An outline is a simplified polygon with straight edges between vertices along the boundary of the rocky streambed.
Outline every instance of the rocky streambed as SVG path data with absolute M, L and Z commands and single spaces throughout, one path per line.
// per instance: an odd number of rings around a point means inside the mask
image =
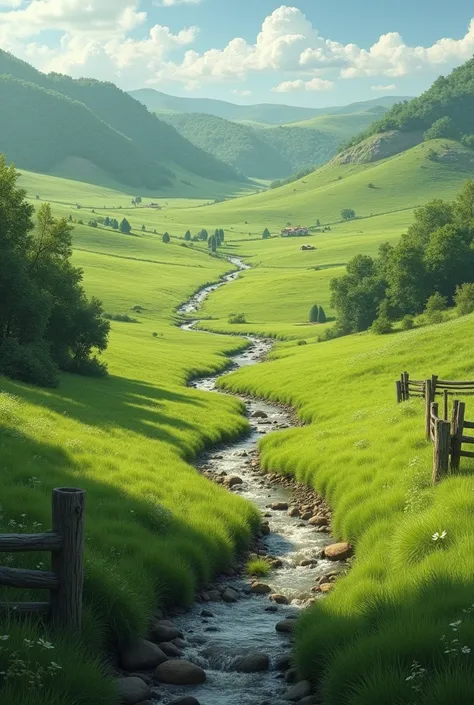
M 330 508 L 311 489 L 288 478 L 261 472 L 258 456 L 258 441 L 264 435 L 296 425 L 291 412 L 279 406 L 241 396 L 251 425 L 251 433 L 245 438 L 207 454 L 197 468 L 211 480 L 255 503 L 262 515 L 262 529 L 255 538 L 249 555 L 241 557 L 228 572 L 213 583 L 203 587 L 192 608 L 167 615 L 158 612 L 151 625 L 149 639 L 133 643 L 121 656 L 122 678 L 119 682 L 124 703 L 146 705 L 157 702 L 175 705 L 283 705 L 294 702 L 308 705 L 321 702 L 307 681 L 298 682 L 291 658 L 292 634 L 300 611 L 330 591 L 338 577 L 346 571 L 351 549 L 350 545 L 334 542 L 330 535 Z M 258 364 L 271 348 L 271 341 L 249 336 L 250 347 L 233 357 L 234 368 Z M 204 299 L 217 288 L 230 283 L 238 277 L 238 272 L 225 277 L 221 283 L 203 289 L 181 308 L 182 313 L 196 313 Z M 245 569 L 247 560 L 264 559 L 272 570 L 262 577 L 247 576 Z M 204 391 L 217 391 L 217 376 L 192 381 L 192 386 Z M 182 325 L 194 335 L 207 334 L 193 329 L 193 322 Z M 231 258 L 232 263 L 243 269 L 247 268 L 239 259 Z

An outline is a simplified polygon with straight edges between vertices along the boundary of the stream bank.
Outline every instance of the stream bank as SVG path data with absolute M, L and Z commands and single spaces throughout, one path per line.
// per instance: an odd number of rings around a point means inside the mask
M 350 551 L 325 555 L 325 548 L 334 543 L 330 536 L 330 509 L 312 490 L 288 478 L 261 472 L 258 457 L 258 442 L 263 435 L 296 425 L 289 410 L 274 404 L 241 396 L 252 429 L 248 436 L 211 452 L 202 458 L 198 470 L 212 480 L 252 502 L 262 513 L 262 531 L 255 539 L 251 557 L 267 560 L 272 566 L 270 573 L 255 580 L 245 577 L 245 564 L 241 561 L 212 584 L 204 586 L 190 610 L 176 610 L 170 622 L 163 622 L 163 615 L 157 614 L 158 635 L 163 626 L 171 630 L 169 643 L 151 639 L 164 650 L 167 643 L 168 656 L 185 659 L 189 663 L 190 673 L 187 684 L 165 674 L 148 683 L 155 702 L 177 705 L 284 705 L 291 701 L 307 705 L 320 702 L 308 682 L 296 683 L 296 672 L 291 663 L 292 632 L 299 612 L 331 589 L 338 576 L 347 569 L 347 563 L 337 559 L 347 557 Z M 259 363 L 272 348 L 272 341 L 247 335 L 250 346 L 232 357 L 233 369 Z M 179 312 L 187 315 L 197 313 L 204 299 L 218 288 L 229 284 L 240 276 L 238 271 L 225 276 L 222 281 L 198 292 Z M 202 391 L 223 393 L 216 386 L 221 374 L 192 381 L 190 385 Z M 211 333 L 195 330 L 195 321 L 180 326 L 194 335 L 207 335 Z M 235 257 L 231 261 L 240 271 L 249 267 Z M 152 687 L 157 679 L 167 686 Z

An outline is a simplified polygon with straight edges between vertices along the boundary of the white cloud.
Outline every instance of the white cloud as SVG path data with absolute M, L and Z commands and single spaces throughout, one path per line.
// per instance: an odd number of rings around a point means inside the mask
M 202 0 L 161 0 L 161 2 L 158 0 L 152 4 L 163 7 L 169 7 L 179 5 L 193 5 L 200 4 Z
M 271 89 L 272 91 L 281 93 L 303 91 L 313 91 L 315 92 L 332 90 L 335 86 L 335 83 L 328 80 L 321 79 L 316 77 L 309 81 L 305 81 L 301 79 L 283 82 Z
M 235 89 L 231 91 L 232 94 L 243 97 L 248 97 L 252 95 L 254 93 L 250 90 L 246 89 L 239 90 L 241 89 Z
M 144 0 L 0 0 L 0 21 L 0 45 L 31 61 L 41 69 L 94 75 L 120 81 L 154 84 L 178 82 L 191 90 L 210 82 L 244 81 L 251 73 L 263 72 L 278 74 L 279 84 L 273 89 L 278 92 L 331 90 L 335 74 L 344 79 L 380 76 L 382 85 L 391 83 L 391 79 L 422 71 L 433 71 L 442 66 L 452 67 L 470 58 L 474 52 L 474 18 L 462 39 L 443 38 L 428 47 L 406 45 L 401 35 L 393 31 L 383 35 L 368 49 L 323 38 L 299 8 L 283 5 L 264 19 L 261 29 L 253 43 L 237 36 L 222 48 L 212 48 L 200 53 L 190 48 L 199 31 L 196 27 L 184 28 L 176 32 L 158 24 L 143 33 L 148 20 L 147 13 L 142 10 Z M 154 0 L 162 7 L 180 4 L 198 4 L 200 0 Z M 59 44 L 51 45 L 51 31 L 59 33 L 61 37 Z M 49 44 L 44 41 L 44 33 L 48 31 Z M 169 58 L 176 51 L 181 58 Z M 378 86 L 375 90 L 386 90 Z
M 388 92 L 396 90 L 396 85 L 394 84 L 389 84 L 387 85 L 373 85 L 371 86 L 371 90 L 377 92 Z

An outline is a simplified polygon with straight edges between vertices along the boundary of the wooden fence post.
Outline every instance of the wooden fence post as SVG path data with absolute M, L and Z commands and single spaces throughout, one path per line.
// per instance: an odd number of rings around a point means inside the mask
M 452 438 L 451 443 L 451 469 L 454 473 L 459 470 L 460 464 L 462 445 L 462 439 L 464 430 L 465 410 L 465 403 L 456 400 L 454 403 L 452 424 L 451 429 Z
M 432 381 L 431 379 L 432 389 L 433 399 L 437 398 L 436 397 L 436 389 L 438 380 L 438 376 L 436 375 L 432 375 Z
M 409 373 L 405 371 L 403 374 L 403 379 L 405 396 L 405 400 L 409 400 L 410 396 L 409 387 Z
M 397 403 L 401 403 L 403 399 L 402 392 L 402 386 L 401 381 L 396 381 L 396 391 Z
M 63 542 L 61 550 L 52 553 L 52 570 L 59 579 L 58 588 L 51 592 L 51 616 L 54 624 L 64 629 L 79 631 L 81 627 L 84 572 L 84 564 L 85 492 L 79 489 L 71 488 L 58 488 L 53 490 L 52 507 L 52 529 L 61 536 Z
M 443 417 L 445 421 L 449 421 L 449 400 L 448 391 L 446 388 L 444 391 L 444 400 L 443 398 L 444 404 L 444 415 Z
M 427 379 L 425 382 L 425 429 L 426 439 L 429 440 L 431 439 L 431 405 L 433 400 L 432 395 L 431 380 Z
M 433 464 L 433 474 L 432 478 L 433 484 L 437 483 L 440 479 L 448 474 L 449 466 L 449 461 L 451 441 L 451 427 L 450 423 L 439 419 L 435 423 L 435 438 Z

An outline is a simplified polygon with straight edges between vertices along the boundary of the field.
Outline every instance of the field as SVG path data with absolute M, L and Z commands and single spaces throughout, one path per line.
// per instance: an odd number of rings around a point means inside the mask
M 293 475 L 321 491 L 334 510 L 333 531 L 338 538 L 356 543 L 356 557 L 351 572 L 325 601 L 319 602 L 301 618 L 297 635 L 297 661 L 300 675 L 321 683 L 326 705 L 391 705 L 411 702 L 420 705 L 471 705 L 474 697 L 471 649 L 474 645 L 473 578 L 472 565 L 474 545 L 472 517 L 474 511 L 473 462 L 464 460 L 461 475 L 448 478 L 434 489 L 431 485 L 432 448 L 424 439 L 423 403 L 415 400 L 396 407 L 394 381 L 401 370 L 408 369 L 415 378 L 425 378 L 436 372 L 446 378 L 467 379 L 474 377 L 474 363 L 466 342 L 474 333 L 474 315 L 437 326 L 381 337 L 368 333 L 315 345 L 278 347 L 273 361 L 229 375 L 221 382 L 227 389 L 264 396 L 296 407 L 305 427 L 272 434 L 261 442 L 261 458 L 265 469 Z M 467 399 L 468 418 L 474 416 L 474 401 Z
M 103 298 L 105 310 L 112 314 L 125 313 L 137 319 L 135 323 L 112 323 L 110 346 L 105 356 L 111 377 L 101 380 L 62 375 L 59 390 L 45 390 L 1 379 L 0 400 L 2 467 L 1 531 L 50 526 L 50 495 L 52 487 L 76 485 L 87 490 L 87 551 L 86 612 L 82 646 L 54 634 L 47 637 L 55 645 L 54 660 L 63 668 L 54 679 L 45 678 L 44 688 L 33 693 L 27 680 L 13 682 L 2 691 L 2 699 L 12 705 L 89 705 L 96 702 L 115 704 L 115 695 L 110 680 L 103 677 L 97 657 L 107 644 L 126 641 L 132 634 L 145 633 L 148 616 L 158 604 L 190 603 L 197 584 L 208 580 L 231 561 L 236 549 L 245 545 L 257 518 L 252 506 L 203 479 L 189 464 L 204 447 L 239 435 L 248 428 L 238 400 L 204 393 L 185 387 L 187 378 L 226 367 L 226 354 L 243 345 L 237 339 L 187 333 L 173 325 L 176 307 L 203 284 L 215 280 L 229 268 L 228 264 L 174 244 L 166 246 L 155 238 L 141 250 L 125 250 L 123 236 L 110 233 L 92 243 L 93 228 L 75 231 L 74 263 L 84 268 L 86 290 Z M 45 634 L 11 624 L 2 626 L 11 639 L 0 651 L 0 670 L 8 670 L 13 649 L 26 650 L 22 639 Z M 11 564 L 36 566 L 45 555 L 11 559 Z M 49 664 L 52 655 L 39 647 L 38 662 Z M 28 599 L 24 590 L 15 599 Z M 130 311 L 139 304 L 143 313 Z

